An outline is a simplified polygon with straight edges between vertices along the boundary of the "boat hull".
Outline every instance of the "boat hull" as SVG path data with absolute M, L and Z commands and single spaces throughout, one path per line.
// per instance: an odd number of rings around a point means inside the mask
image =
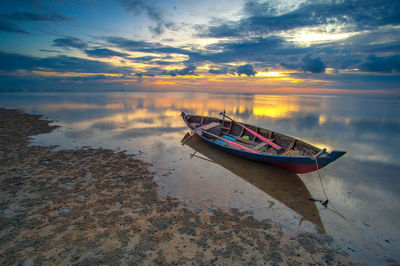
M 185 123 L 190 130 L 204 141 L 216 147 L 234 155 L 247 159 L 266 163 L 286 170 L 291 172 L 298 173 L 306 173 L 318 170 L 323 168 L 332 162 L 343 156 L 347 152 L 335 150 L 328 154 L 327 156 L 315 158 L 314 157 L 296 156 L 292 156 L 272 155 L 260 153 L 252 153 L 222 145 L 207 138 L 201 135 L 190 127 L 188 121 L 186 120 L 186 116 L 182 111 L 182 117 Z

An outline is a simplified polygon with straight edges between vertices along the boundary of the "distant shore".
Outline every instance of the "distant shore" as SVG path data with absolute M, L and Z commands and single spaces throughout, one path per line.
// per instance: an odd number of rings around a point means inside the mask
M 0 109 L 0 180 L 1 184 L 0 227 L 0 265 L 41 264 L 49 265 L 70 264 L 92 265 L 96 264 L 149 265 L 161 264 L 182 265 L 211 265 L 308 264 L 335 264 L 354 265 L 346 253 L 337 248 L 330 237 L 307 233 L 286 232 L 278 225 L 268 220 L 258 221 L 250 213 L 241 213 L 234 209 L 228 211 L 216 209 L 209 213 L 199 213 L 186 208 L 183 202 L 173 198 L 159 199 L 157 192 L 158 187 L 148 164 L 133 156 L 111 150 L 86 148 L 71 150 L 54 151 L 54 147 L 29 146 L 29 136 L 50 132 L 56 128 L 38 115 L 29 115 L 16 110 Z

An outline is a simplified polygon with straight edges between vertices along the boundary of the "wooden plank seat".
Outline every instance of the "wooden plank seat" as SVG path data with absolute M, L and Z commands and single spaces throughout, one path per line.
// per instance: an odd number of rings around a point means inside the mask
M 215 127 L 220 126 L 221 126 L 221 124 L 216 122 L 210 122 L 212 123 L 205 124 L 199 127 L 199 129 L 208 130 Z
M 203 130 L 206 131 L 214 131 L 211 133 L 217 133 L 221 131 L 221 124 L 216 122 L 210 122 L 212 123 L 204 124 L 195 128 L 196 132 L 200 135 L 203 135 Z M 214 129 L 216 130 L 211 130 Z
M 268 144 L 264 142 L 263 142 L 261 143 L 260 143 L 254 147 L 254 150 L 259 150 L 264 147 L 268 148 Z

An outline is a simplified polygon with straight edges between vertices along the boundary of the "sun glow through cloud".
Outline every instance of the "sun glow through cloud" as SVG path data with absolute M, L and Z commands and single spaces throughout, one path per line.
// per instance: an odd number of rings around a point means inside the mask
M 286 32 L 281 34 L 281 36 L 287 39 L 300 45 L 300 46 L 304 46 L 308 47 L 313 44 L 334 42 L 340 40 L 344 40 L 361 33 L 357 32 L 352 32 L 342 31 L 343 25 L 334 25 L 330 24 L 332 25 L 328 25 L 316 27 L 305 27 L 300 29 L 292 30 Z
M 285 75 L 279 72 L 259 72 L 254 76 L 259 77 L 280 77 L 285 76 Z

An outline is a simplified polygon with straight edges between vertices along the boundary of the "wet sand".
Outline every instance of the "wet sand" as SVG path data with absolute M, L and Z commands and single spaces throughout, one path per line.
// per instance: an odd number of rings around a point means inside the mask
M 347 254 L 336 247 L 329 236 L 306 233 L 288 232 L 269 220 L 255 220 L 251 213 L 241 213 L 234 209 L 228 211 L 218 209 L 200 213 L 186 208 L 184 203 L 174 198 L 159 199 L 157 192 L 158 187 L 153 178 L 154 174 L 149 169 L 150 165 L 141 161 L 138 157 L 110 150 L 85 148 L 72 150 L 55 151 L 53 147 L 28 146 L 29 136 L 50 132 L 55 128 L 39 116 L 26 114 L 13 110 L 0 109 L 0 180 L 1 184 L 0 227 L 0 265 L 31 264 L 77 264 L 81 265 L 108 264 L 150 265 L 159 264 L 182 265 L 233 265 L 294 264 L 353 265 Z

